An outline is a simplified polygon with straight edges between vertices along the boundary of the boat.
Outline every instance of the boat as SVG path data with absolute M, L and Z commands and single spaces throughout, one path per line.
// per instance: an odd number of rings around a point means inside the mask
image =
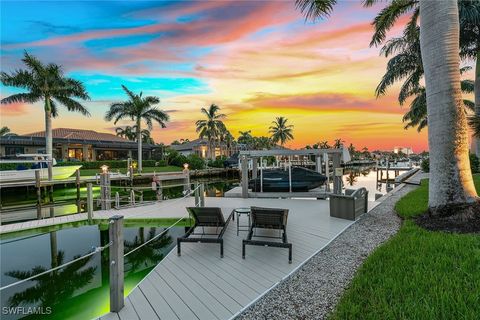
M 0 171 L 0 183 L 10 182 L 27 181 L 35 180 L 35 171 L 40 171 L 40 180 L 48 180 L 48 161 L 45 154 L 19 154 L 12 160 L 0 160 L 0 164 L 17 164 L 16 170 L 4 170 Z M 56 166 L 56 161 L 52 158 L 52 178 L 55 180 L 63 180 L 68 178 L 74 174 L 76 170 L 81 168 L 81 165 L 61 166 Z M 32 164 L 30 168 L 29 168 L 24 164 Z
M 259 192 L 263 189 L 263 192 L 290 192 L 289 172 L 288 170 L 280 169 L 264 169 L 262 174 L 263 178 L 261 177 L 249 180 L 249 188 L 254 192 Z M 325 184 L 327 177 L 313 170 L 301 167 L 291 167 L 291 186 L 293 192 L 304 192 L 321 186 Z

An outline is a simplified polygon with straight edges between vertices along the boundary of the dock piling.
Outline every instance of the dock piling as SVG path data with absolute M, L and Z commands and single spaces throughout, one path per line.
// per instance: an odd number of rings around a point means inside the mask
M 124 253 L 123 230 L 123 216 L 115 215 L 109 219 L 110 224 L 109 227 L 109 238 L 111 242 L 111 246 L 109 250 L 110 266 L 110 277 L 109 281 L 110 287 L 110 312 L 119 312 L 124 306 Z
M 88 222 L 91 223 L 92 223 L 93 217 L 93 192 L 92 183 L 87 183 L 87 208 Z
M 76 199 L 77 209 L 77 213 L 79 213 L 81 212 L 81 208 L 80 191 L 80 171 L 78 168 L 76 171 Z
M 199 190 L 200 196 L 200 207 L 204 207 L 205 205 L 205 195 L 204 184 L 202 183 L 201 182 Z
M 42 219 L 42 207 L 41 209 L 42 203 L 41 187 L 40 176 L 40 170 L 35 170 L 35 183 L 37 195 L 37 219 Z

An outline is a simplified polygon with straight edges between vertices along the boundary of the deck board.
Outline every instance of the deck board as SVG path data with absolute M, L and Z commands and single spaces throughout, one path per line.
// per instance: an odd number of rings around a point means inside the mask
M 235 207 L 258 206 L 288 208 L 290 211 L 287 229 L 288 239 L 293 245 L 293 264 L 288 264 L 288 249 L 282 248 L 246 246 L 246 259 L 241 259 L 242 241 L 247 233 L 242 231 L 237 237 L 236 228 L 236 221 L 231 221 L 224 235 L 224 258 L 220 258 L 219 244 L 182 243 L 182 256 L 177 256 L 175 248 L 133 291 L 126 302 L 142 319 L 149 319 L 150 313 L 144 316 L 143 312 L 153 312 L 161 319 L 207 319 L 229 319 L 270 289 L 324 246 L 353 222 L 329 217 L 328 201 L 321 200 L 265 199 L 207 198 L 207 206 L 219 206 L 227 216 Z M 125 212 L 127 218 L 140 215 L 150 215 L 155 208 L 141 208 L 138 213 L 130 208 Z M 181 216 L 187 204 L 183 203 L 167 210 Z M 140 292 L 149 303 L 149 308 L 139 313 L 140 308 L 145 307 L 145 301 L 137 298 Z M 158 216 L 164 216 L 166 213 L 156 207 Z M 108 211 L 101 214 L 108 216 Z

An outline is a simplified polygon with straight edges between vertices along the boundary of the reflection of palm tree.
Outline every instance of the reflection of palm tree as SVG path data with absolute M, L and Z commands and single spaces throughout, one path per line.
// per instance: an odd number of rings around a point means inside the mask
M 0 128 L 0 136 L 3 136 L 10 132 L 10 129 L 6 126 L 4 126 Z
M 142 265 L 145 267 L 149 267 L 157 264 L 164 258 L 164 254 L 161 250 L 172 243 L 172 237 L 167 234 L 165 234 L 127 256 L 127 262 L 130 266 L 129 272 L 134 272 L 141 269 Z M 138 234 L 133 241 L 125 241 L 124 244 L 126 249 L 126 253 L 133 250 L 156 236 L 156 227 L 151 227 L 146 238 L 145 237 L 145 231 L 143 227 L 139 227 Z
M 347 177 L 346 178 L 346 182 L 351 186 L 353 186 L 357 181 L 357 177 L 354 171 L 351 171 Z
M 83 268 L 91 261 L 91 256 L 80 260 L 65 267 L 51 272 L 41 276 L 31 281 L 36 281 L 36 285 L 32 286 L 21 292 L 16 293 L 8 299 L 10 306 L 17 306 L 25 304 L 40 303 L 39 306 L 44 307 L 50 307 L 73 296 L 75 291 L 87 285 L 93 278 L 97 267 L 89 267 L 80 271 Z M 44 266 L 36 266 L 30 271 L 9 271 L 4 274 L 19 280 L 26 279 L 33 276 L 48 271 Z M 63 251 L 56 251 L 56 236 L 53 231 L 50 235 L 52 254 L 51 252 L 52 260 L 51 264 L 52 268 L 60 265 L 64 263 L 65 256 Z M 73 259 L 81 257 L 77 255 Z

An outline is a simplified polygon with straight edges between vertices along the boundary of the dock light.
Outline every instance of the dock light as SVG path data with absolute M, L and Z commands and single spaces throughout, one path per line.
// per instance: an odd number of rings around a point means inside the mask
M 189 164 L 188 163 L 184 163 L 184 165 L 183 165 L 185 170 L 188 170 Z
M 110 168 L 106 165 L 103 165 L 100 167 L 102 171 L 102 173 L 107 173 L 108 172 L 108 168 Z

